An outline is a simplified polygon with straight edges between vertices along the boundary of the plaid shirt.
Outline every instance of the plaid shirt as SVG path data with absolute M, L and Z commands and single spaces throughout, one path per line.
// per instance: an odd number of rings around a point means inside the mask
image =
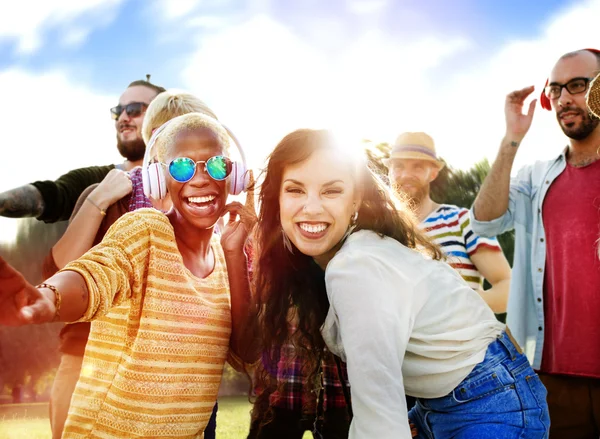
M 142 167 L 137 167 L 130 171 L 130 176 L 132 184 L 132 192 L 130 193 L 129 208 L 129 212 L 134 211 L 141 208 L 149 208 L 153 207 L 151 202 L 144 194 L 143 188 L 142 171 Z
M 316 398 L 317 394 L 315 387 L 308 384 L 302 370 L 303 359 L 295 350 L 291 343 L 283 346 L 280 350 L 276 371 L 271 371 L 271 375 L 275 376 L 278 384 L 284 383 L 282 388 L 274 391 L 270 396 L 270 406 L 291 410 L 301 410 L 309 406 L 317 408 Z M 322 375 L 324 391 L 324 398 L 323 407 L 325 411 L 329 408 L 346 408 L 346 402 L 334 357 L 330 352 L 326 351 L 322 360 Z M 347 375 L 346 364 L 341 362 L 342 375 L 349 390 L 349 385 Z

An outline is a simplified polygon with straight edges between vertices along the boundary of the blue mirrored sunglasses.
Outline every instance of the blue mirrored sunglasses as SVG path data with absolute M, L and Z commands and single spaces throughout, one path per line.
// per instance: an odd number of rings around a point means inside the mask
M 208 175 L 213 179 L 217 181 L 221 181 L 227 178 L 230 174 L 232 170 L 232 162 L 229 158 L 222 156 L 214 156 L 205 161 L 195 161 L 186 157 L 179 157 L 172 160 L 167 166 L 170 174 L 173 179 L 181 183 L 189 182 L 194 176 L 196 172 L 198 164 L 203 165 Z

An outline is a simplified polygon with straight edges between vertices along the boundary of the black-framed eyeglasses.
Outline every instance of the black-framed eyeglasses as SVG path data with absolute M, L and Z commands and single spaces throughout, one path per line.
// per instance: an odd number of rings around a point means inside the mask
M 113 120 L 117 120 L 120 116 L 124 109 L 129 117 L 136 117 L 142 114 L 142 113 L 148 106 L 148 104 L 141 102 L 133 102 L 122 106 L 120 104 L 110 109 L 111 115 Z
M 568 92 L 572 95 L 583 93 L 587 91 L 588 86 L 590 82 L 593 78 L 581 77 L 577 77 L 572 79 L 565 84 L 553 83 L 545 87 L 544 91 L 546 95 L 549 99 L 557 99 L 560 97 L 563 88 L 566 88 Z

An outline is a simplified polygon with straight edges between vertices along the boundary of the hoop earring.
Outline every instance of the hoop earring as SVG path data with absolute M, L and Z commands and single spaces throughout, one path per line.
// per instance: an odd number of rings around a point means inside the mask
M 282 238 L 284 247 L 291 253 L 293 254 L 293 249 L 292 244 L 289 238 L 283 229 L 283 227 L 281 230 L 282 234 Z
M 351 218 L 349 225 L 347 230 L 342 238 L 341 242 L 344 242 L 356 228 L 357 226 L 358 215 L 358 211 L 355 211 L 355 212 Z

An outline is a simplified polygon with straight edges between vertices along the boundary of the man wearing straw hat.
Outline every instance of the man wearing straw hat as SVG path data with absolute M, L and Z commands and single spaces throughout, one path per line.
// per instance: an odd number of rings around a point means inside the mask
M 390 158 L 387 162 L 390 181 L 395 191 L 409 199 L 422 228 L 431 239 L 440 245 L 447 257 L 448 264 L 455 268 L 467 283 L 483 297 L 495 313 L 505 312 L 509 289 L 511 269 L 496 238 L 484 238 L 477 235 L 472 231 L 467 209 L 453 205 L 437 203 L 430 198 L 430 185 L 438 175 L 444 164 L 437 156 L 433 139 L 424 132 L 407 132 L 398 136 L 391 152 Z M 484 291 L 482 287 L 484 277 L 493 287 Z
M 553 111 L 562 130 L 569 139 L 569 145 L 552 160 L 540 162 L 525 167 L 511 180 L 512 165 L 520 145 L 531 125 L 536 101 L 529 103 L 527 114 L 523 114 L 523 103 L 534 90 L 533 86 L 509 93 L 505 102 L 506 133 L 501 142 L 497 158 L 478 195 L 471 212 L 473 229 L 481 235 L 494 235 L 515 228 L 515 256 L 507 318 L 507 323 L 516 339 L 525 350 L 546 387 L 551 421 L 550 438 L 598 439 L 600 432 L 600 321 L 597 316 L 600 305 L 600 265 L 597 252 L 598 233 L 600 226 L 600 121 L 586 106 L 586 94 L 591 80 L 600 70 L 600 52 L 593 49 L 584 49 L 563 55 L 554 66 L 540 99 L 543 108 Z M 589 97 L 597 96 L 597 84 Z

